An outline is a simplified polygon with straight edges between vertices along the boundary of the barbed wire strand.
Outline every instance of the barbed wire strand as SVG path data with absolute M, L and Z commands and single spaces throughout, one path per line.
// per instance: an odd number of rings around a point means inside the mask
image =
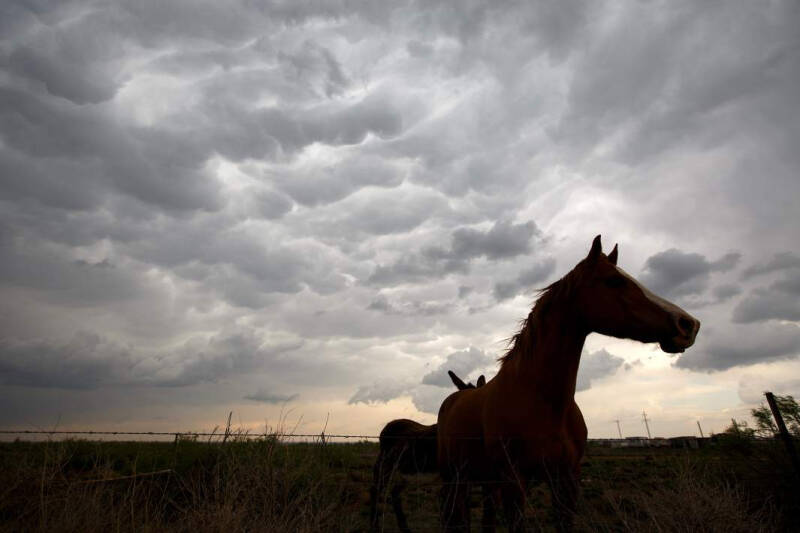
M 75 430 L 0 430 L 0 434 L 6 435 L 25 434 L 52 435 L 135 435 L 158 436 L 219 437 L 226 437 L 224 432 L 167 431 L 117 431 Z M 373 439 L 434 440 L 438 437 L 431 435 L 384 435 L 344 434 L 329 434 L 324 432 L 316 433 L 284 433 L 278 432 L 266 433 L 237 432 L 233 431 L 228 433 L 228 438 L 312 438 Z M 656 437 L 649 439 L 645 437 L 630 437 L 621 439 L 615 438 L 589 438 L 587 442 L 624 442 L 630 439 L 660 442 L 668 441 L 672 439 L 694 439 L 701 440 L 701 437 L 674 437 L 670 438 Z M 486 438 L 482 436 L 465 436 L 461 437 L 453 437 L 459 440 L 478 440 Z

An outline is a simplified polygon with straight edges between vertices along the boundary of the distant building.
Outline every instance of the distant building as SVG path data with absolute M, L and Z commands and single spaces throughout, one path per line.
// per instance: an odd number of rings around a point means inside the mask
M 670 438 L 671 447 L 679 449 L 695 449 L 700 448 L 696 437 L 692 436 L 679 436 Z

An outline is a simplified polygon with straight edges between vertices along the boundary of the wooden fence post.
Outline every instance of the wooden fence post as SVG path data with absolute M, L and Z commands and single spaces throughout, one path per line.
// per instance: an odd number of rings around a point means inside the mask
M 764 392 L 766 398 L 776 422 L 780 435 L 784 443 L 797 475 L 800 476 L 800 461 L 796 452 L 792 438 L 787 429 L 772 392 Z

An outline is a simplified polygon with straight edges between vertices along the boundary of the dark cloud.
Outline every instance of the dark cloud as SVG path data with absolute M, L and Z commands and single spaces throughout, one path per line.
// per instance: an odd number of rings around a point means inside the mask
M 253 204 L 252 209 L 255 214 L 266 219 L 278 219 L 290 212 L 293 206 L 293 202 L 284 195 L 268 190 L 255 192 L 251 198 Z
M 514 224 L 508 221 L 497 221 L 488 232 L 484 232 L 470 228 L 462 228 L 455 231 L 452 238 L 452 255 L 458 258 L 466 259 L 484 256 L 491 260 L 509 258 L 528 253 L 530 249 L 530 241 L 532 237 L 541 234 L 533 221 L 518 224 Z
M 499 282 L 495 284 L 493 292 L 496 299 L 500 301 L 511 298 L 532 288 L 541 285 L 554 272 L 556 263 L 554 258 L 548 258 L 538 263 L 532 267 L 521 272 L 516 279 L 505 282 Z
M 741 325 L 734 328 L 727 328 L 719 332 L 708 332 L 704 338 L 699 338 L 698 344 L 677 359 L 674 366 L 692 370 L 710 371 L 723 370 L 737 366 L 794 358 L 800 355 L 800 329 L 792 325 L 774 325 Z
M 259 383 L 240 384 L 267 362 L 274 378 L 303 385 L 348 387 L 375 379 L 374 366 L 403 358 L 434 337 L 452 345 L 488 345 L 513 305 L 496 304 L 546 282 L 556 258 L 570 257 L 575 235 L 600 222 L 630 241 L 632 256 L 648 257 L 642 281 L 655 291 L 694 307 L 711 306 L 697 345 L 678 360 L 687 368 L 707 369 L 793 356 L 789 330 L 773 330 L 779 320 L 797 320 L 796 253 L 769 254 L 796 246 L 800 121 L 799 11 L 795 2 L 707 4 L 655 2 L 614 6 L 582 0 L 494 4 L 478 0 L 405 3 L 287 1 L 102 1 L 0 1 L 0 300 L 5 318 L 0 326 L 2 380 L 17 391 L 14 406 L 53 404 L 63 388 L 101 405 L 113 387 L 117 406 L 131 405 L 130 396 L 169 395 L 171 384 L 201 390 L 192 400 L 212 404 L 226 385 L 233 403 Z M 422 411 L 435 412 L 449 388 L 419 383 L 397 364 L 397 384 L 362 389 L 352 398 L 370 401 L 405 395 Z M 653 255 L 655 241 L 698 250 L 743 249 L 755 261 L 734 285 L 740 255 L 709 256 L 672 249 Z M 597 375 L 612 371 L 617 359 L 587 356 L 583 366 L 598 363 Z M 388 355 L 379 363 L 363 354 L 372 350 Z M 743 332 L 729 331 L 731 315 Z M 762 360 L 754 338 L 766 346 Z M 103 335 L 74 333 L 89 328 Z
M 577 378 L 576 391 L 588 390 L 592 385 L 593 380 L 598 380 L 614 374 L 622 366 L 625 361 L 621 358 L 613 355 L 603 349 L 582 355 Z
M 464 380 L 474 371 L 488 366 L 494 362 L 494 359 L 483 351 L 475 347 L 471 347 L 466 350 L 452 353 L 448 355 L 445 361 L 434 370 L 424 376 L 421 383 L 425 385 L 431 385 L 439 387 L 452 388 L 453 384 L 448 374 L 448 370 L 452 371 Z
M 800 269 L 795 269 L 783 279 L 774 282 L 765 288 L 756 288 L 746 297 L 737 304 L 733 311 L 733 321 L 737 323 L 749 323 L 774 320 L 800 321 Z
M 270 404 L 283 404 L 291 402 L 295 400 L 300 396 L 297 393 L 288 395 L 274 393 L 266 391 L 263 389 L 259 389 L 255 392 L 244 396 L 244 399 L 246 399 L 258 402 Z
M 53 178 L 45 172 L 36 170 L 36 164 L 40 165 L 49 158 L 57 163 L 66 160 L 59 168 L 73 171 L 76 176 L 62 175 L 60 180 L 71 181 L 107 193 L 115 191 L 167 209 L 218 209 L 221 205 L 219 183 L 203 168 L 208 154 L 188 135 L 165 129 L 117 126 L 112 117 L 97 109 L 77 109 L 14 89 L 0 87 L 0 135 L 6 144 L 21 154 L 38 158 L 38 163 L 27 158 L 29 165 L 24 171 L 31 177 L 48 180 Z M 0 182 L 11 181 L 12 188 L 19 190 L 12 175 Z M 25 155 L 16 155 L 17 165 L 26 163 Z M 46 182 L 32 187 L 45 188 Z
M 413 253 L 402 257 L 392 265 L 378 265 L 368 280 L 373 284 L 388 286 L 406 282 L 415 282 L 438 278 L 454 272 L 465 273 L 469 271 L 471 260 L 483 257 L 492 260 L 507 259 L 530 253 L 530 240 L 540 233 L 533 221 L 517 224 L 506 221 L 497 221 L 487 232 L 470 228 L 459 228 L 452 233 L 450 248 L 431 246 L 422 249 L 421 253 Z
M 91 333 L 82 332 L 75 335 L 70 341 L 63 344 L 52 344 L 46 341 L 15 341 L 8 339 L 0 339 L 0 380 L 6 385 L 20 385 L 30 387 L 81 389 L 95 388 L 102 385 L 116 384 L 129 379 L 136 370 L 136 362 L 130 348 L 116 344 Z
M 711 292 L 715 299 L 715 303 L 719 303 L 724 302 L 737 295 L 741 294 L 742 290 L 739 286 L 731 284 L 725 284 L 714 287 Z
M 269 362 L 282 354 L 298 349 L 302 343 L 296 342 L 269 344 L 250 330 L 228 334 L 220 334 L 207 338 L 194 337 L 183 345 L 169 352 L 144 352 L 92 333 L 81 332 L 65 343 L 37 340 L 18 341 L 8 338 L 0 340 L 0 379 L 4 384 L 30 387 L 86 389 L 117 385 L 151 385 L 167 387 L 186 386 L 202 383 L 210 383 L 261 369 Z
M 765 263 L 753 265 L 745 269 L 742 273 L 742 279 L 748 279 L 760 275 L 788 269 L 800 268 L 800 257 L 791 252 L 781 252 L 775 254 L 770 260 Z
M 708 261 L 703 255 L 695 253 L 686 253 L 674 248 L 656 254 L 647 259 L 640 279 L 647 287 L 657 294 L 668 296 L 685 296 L 702 294 L 706 289 L 712 272 L 725 272 L 735 267 L 741 257 L 740 253 L 729 253 L 714 261 Z

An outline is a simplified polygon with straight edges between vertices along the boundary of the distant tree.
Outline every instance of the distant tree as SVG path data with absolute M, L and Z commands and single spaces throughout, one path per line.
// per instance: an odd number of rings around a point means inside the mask
M 800 406 L 794 398 L 790 395 L 783 396 L 775 395 L 776 404 L 783 418 L 788 431 L 796 437 L 800 437 Z M 751 410 L 751 414 L 755 420 L 756 426 L 754 432 L 760 436 L 769 437 L 778 434 L 778 429 L 773 417 L 771 410 L 768 406 L 762 403 L 760 407 Z
M 736 437 L 750 438 L 753 437 L 757 430 L 749 427 L 747 421 L 737 421 L 734 419 L 732 419 L 731 424 L 723 430 L 723 434 Z

